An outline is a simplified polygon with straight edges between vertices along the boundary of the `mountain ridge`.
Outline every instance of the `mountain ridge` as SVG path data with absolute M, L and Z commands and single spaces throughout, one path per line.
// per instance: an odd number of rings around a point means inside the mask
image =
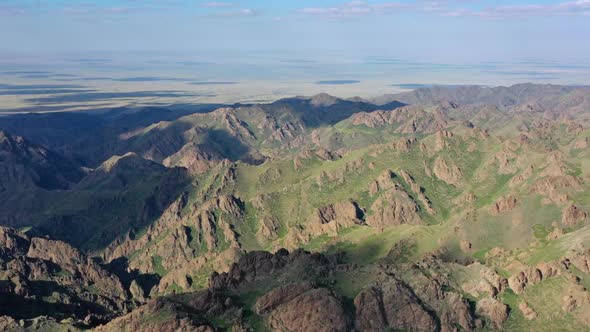
M 494 89 L 470 86 L 463 92 L 437 87 L 420 102 L 382 107 L 358 99 L 346 100 L 329 96 L 299 97 L 262 105 L 233 105 L 112 132 L 106 141 L 103 130 L 61 150 L 74 149 L 79 142 L 97 139 L 102 146 L 88 148 L 99 161 L 107 150 L 112 153 L 61 196 L 55 193 L 52 201 L 35 193 L 34 197 L 46 207 L 38 222 L 22 236 L 69 243 L 120 280 L 131 304 L 106 319 L 71 318 L 83 326 L 115 331 L 131 326 L 154 331 L 160 326 L 210 331 L 238 329 L 253 330 L 360 330 L 409 329 L 451 331 L 459 326 L 468 331 L 511 329 L 583 329 L 588 327 L 590 223 L 590 161 L 587 88 L 526 85 Z M 0 270 L 10 271 L 21 253 L 10 255 Z M 0 249 L 13 253 L 13 240 L 3 240 Z M 312 309 L 319 307 L 331 309 L 317 316 Z M 52 317 L 38 324 L 60 324 Z M 430 96 L 451 96 L 440 101 Z M 76 201 L 75 209 L 62 208 Z M 87 315 L 101 317 L 91 310 Z

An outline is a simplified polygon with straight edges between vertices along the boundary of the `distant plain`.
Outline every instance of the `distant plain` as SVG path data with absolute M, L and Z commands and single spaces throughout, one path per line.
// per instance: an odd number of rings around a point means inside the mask
M 67 111 L 108 108 L 126 106 L 213 103 L 244 103 L 267 102 L 287 97 L 325 93 L 344 98 L 356 97 L 368 98 L 380 95 L 439 85 L 510 85 L 525 82 L 570 85 L 583 85 L 590 82 L 590 64 L 580 64 L 574 67 L 551 61 L 523 60 L 509 62 L 493 61 L 462 64 L 423 62 L 384 56 L 359 56 L 351 58 L 325 54 L 320 59 L 308 54 L 243 55 L 209 53 L 182 55 L 140 54 L 102 54 L 92 57 L 85 55 L 78 58 L 53 55 L 0 57 L 0 113 Z

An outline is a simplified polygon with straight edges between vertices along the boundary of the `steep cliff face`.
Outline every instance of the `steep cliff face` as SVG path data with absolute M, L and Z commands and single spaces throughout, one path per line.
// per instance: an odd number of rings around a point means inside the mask
M 74 322 L 87 326 L 107 321 L 127 311 L 134 306 L 128 291 L 118 277 L 109 272 L 92 258 L 88 257 L 66 243 L 39 238 L 31 238 L 12 229 L 0 227 L 0 282 L 2 282 L 0 315 L 7 315 L 19 319 L 32 319 L 43 315 L 55 320 L 70 319 Z

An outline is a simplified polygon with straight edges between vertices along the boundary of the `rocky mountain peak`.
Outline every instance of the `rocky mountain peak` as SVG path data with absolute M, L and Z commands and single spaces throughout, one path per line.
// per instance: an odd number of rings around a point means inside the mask
M 331 106 L 337 103 L 340 99 L 336 97 L 329 95 L 325 93 L 322 93 L 315 95 L 310 98 L 310 104 L 315 107 L 326 107 Z

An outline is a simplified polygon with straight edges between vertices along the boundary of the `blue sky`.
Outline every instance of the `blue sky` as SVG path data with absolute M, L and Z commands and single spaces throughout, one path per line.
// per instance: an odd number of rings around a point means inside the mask
M 590 0 L 496 0 L 442 0 L 438 1 L 416 0 L 343 1 L 333 0 L 252 0 L 220 1 L 163 0 L 0 0 L 0 51 L 16 53 L 85 53 L 119 51 L 160 52 L 184 52 L 221 51 L 271 53 L 276 52 L 334 56 L 343 55 L 384 55 L 408 59 L 466 62 L 470 61 L 545 60 L 573 63 L 590 58 Z

